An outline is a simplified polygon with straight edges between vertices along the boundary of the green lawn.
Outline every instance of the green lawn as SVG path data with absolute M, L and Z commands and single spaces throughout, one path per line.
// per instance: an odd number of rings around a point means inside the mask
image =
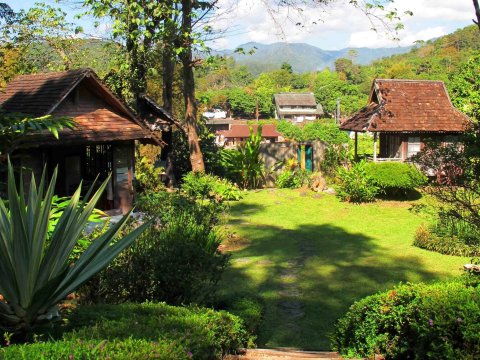
M 434 253 L 419 249 L 411 245 L 415 229 L 426 219 L 410 210 L 412 202 L 383 201 L 364 205 L 355 205 L 339 202 L 335 196 L 301 191 L 272 189 L 248 193 L 243 200 L 232 204 L 228 227 L 238 235 L 227 243 L 227 248 L 232 254 L 232 265 L 221 280 L 220 295 L 224 298 L 234 298 L 244 295 L 260 296 L 266 304 L 265 317 L 259 331 L 258 346 L 263 347 L 292 347 L 310 350 L 329 350 L 329 334 L 334 326 L 334 321 L 342 315 L 354 301 L 372 293 L 390 288 L 400 282 L 415 282 L 442 279 L 461 274 L 461 268 L 467 259 Z

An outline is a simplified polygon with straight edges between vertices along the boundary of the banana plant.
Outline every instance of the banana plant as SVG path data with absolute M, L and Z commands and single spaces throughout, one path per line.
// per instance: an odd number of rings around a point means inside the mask
M 133 243 L 150 223 L 143 224 L 121 239 L 117 239 L 117 235 L 128 219 L 130 214 L 125 215 L 122 219 L 93 241 L 73 264 L 69 258 L 109 180 L 105 180 L 93 195 L 93 185 L 81 201 L 81 184 L 77 189 L 60 217 L 54 221 L 51 217 L 51 209 L 57 175 L 56 168 L 50 182 L 46 183 L 46 173 L 44 169 L 38 188 L 33 173 L 28 192 L 25 191 L 21 177 L 17 188 L 12 164 L 8 161 L 7 197 L 8 209 L 5 200 L 0 199 L 0 295 L 0 330 L 12 332 L 28 331 L 37 324 L 60 318 L 58 304 L 70 294 L 104 268 L 124 249 Z M 49 232 L 49 223 L 56 221 L 53 231 Z
M 260 123 L 255 134 L 253 128 L 250 128 L 250 134 L 245 143 L 238 149 L 241 154 L 242 164 L 242 170 L 243 188 L 257 188 L 262 180 L 264 171 L 264 164 L 260 154 L 260 147 L 262 139 L 262 126 Z

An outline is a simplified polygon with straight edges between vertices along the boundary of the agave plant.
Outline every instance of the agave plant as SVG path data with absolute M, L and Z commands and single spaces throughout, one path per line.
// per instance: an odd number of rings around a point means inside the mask
M 24 189 L 22 179 L 17 189 L 12 165 L 8 161 L 8 209 L 5 201 L 0 198 L 0 294 L 4 297 L 0 301 L 0 329 L 13 332 L 27 331 L 39 323 L 60 318 L 58 305 L 63 299 L 108 265 L 120 252 L 131 244 L 149 224 L 143 224 L 121 239 L 115 238 L 130 215 L 125 215 L 122 219 L 93 241 L 80 257 L 73 264 L 69 259 L 71 253 L 108 182 L 108 178 L 92 196 L 93 186 L 81 201 L 81 184 L 74 194 L 55 225 L 53 231 L 49 232 L 49 224 L 52 220 L 51 209 L 57 173 L 56 169 L 47 187 L 44 171 L 38 188 L 33 176 L 27 193 Z

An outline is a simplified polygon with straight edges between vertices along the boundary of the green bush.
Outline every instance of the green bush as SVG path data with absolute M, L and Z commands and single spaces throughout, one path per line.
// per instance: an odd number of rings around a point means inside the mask
M 147 157 L 143 156 L 136 159 L 135 166 L 135 180 L 134 184 L 137 192 L 152 191 L 161 191 L 165 189 L 165 187 L 162 181 L 161 176 L 164 170 L 164 169 L 160 167 L 156 167 Z
M 245 296 L 241 297 L 237 297 L 230 302 L 226 306 L 227 311 L 241 318 L 244 322 L 246 327 L 251 334 L 255 334 L 257 331 L 262 321 L 264 306 L 263 302 L 259 298 L 250 296 Z
M 332 347 L 346 357 L 371 357 L 375 354 L 382 354 L 388 359 L 476 359 L 480 357 L 480 287 L 466 286 L 463 281 L 456 280 L 448 282 L 441 282 L 429 285 L 421 284 L 400 285 L 393 290 L 367 297 L 353 304 L 347 314 L 337 322 L 336 330 L 332 338 Z
M 300 188 L 305 186 L 309 186 L 310 180 L 311 172 L 301 169 L 297 169 L 293 170 L 285 170 L 277 177 L 276 182 L 276 186 L 279 188 Z
M 242 197 L 242 193 L 239 188 L 226 179 L 222 179 L 216 176 L 197 172 L 190 172 L 182 179 L 183 183 L 181 189 L 189 196 L 196 199 L 211 199 L 217 201 L 223 201 L 240 200 Z
M 196 307 L 175 307 L 160 303 L 81 306 L 70 315 L 60 340 L 28 345 L 14 345 L 0 350 L 0 359 L 34 359 L 38 358 L 51 359 L 68 359 L 71 354 L 74 359 L 178 359 L 221 359 L 225 354 L 234 353 L 248 343 L 248 335 L 241 319 L 226 312 Z
M 480 256 L 480 238 L 478 237 L 471 238 L 469 243 L 465 242 L 464 238 L 452 233 L 446 224 L 439 222 L 437 224 L 430 226 L 421 225 L 417 230 L 415 234 L 413 245 L 426 250 L 438 252 L 443 254 L 470 257 Z M 458 222 L 462 222 L 459 219 Z
M 387 195 L 406 195 L 410 192 L 415 190 L 415 188 L 426 184 L 427 180 L 426 176 L 421 173 L 416 167 L 410 164 L 398 162 L 370 162 L 365 165 L 365 172 L 379 188 Z
M 363 161 L 354 164 L 349 170 L 342 167 L 338 169 L 338 175 L 340 179 L 340 184 L 337 191 L 337 195 L 341 198 L 342 201 L 357 203 L 373 201 L 379 190 L 379 187 L 374 183 L 372 179 L 367 173 L 365 169 L 366 163 Z
M 165 301 L 171 304 L 187 304 L 191 303 L 204 304 L 214 297 L 217 283 L 228 263 L 229 256 L 220 252 L 218 248 L 223 238 L 221 233 L 215 229 L 219 219 L 218 212 L 222 210 L 221 206 L 209 202 L 205 204 L 186 199 L 176 194 L 163 194 L 157 193 L 146 196 L 142 199 L 140 208 L 144 211 L 147 209 L 154 212 L 147 212 L 145 217 L 154 217 L 156 225 L 146 230 L 129 249 L 125 251 L 100 274 L 82 289 L 84 302 L 102 302 L 115 303 L 128 301 L 141 302 L 146 300 L 157 301 Z

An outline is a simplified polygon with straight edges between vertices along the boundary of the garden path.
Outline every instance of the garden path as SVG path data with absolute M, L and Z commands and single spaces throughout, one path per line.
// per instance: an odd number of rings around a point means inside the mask
M 310 360 L 316 359 L 327 360 L 338 360 L 343 359 L 335 352 L 320 352 L 300 351 L 286 348 L 284 349 L 279 349 L 250 349 L 243 355 L 239 355 L 227 357 L 227 360 L 271 360 L 275 359 L 282 360 L 280 359 Z

